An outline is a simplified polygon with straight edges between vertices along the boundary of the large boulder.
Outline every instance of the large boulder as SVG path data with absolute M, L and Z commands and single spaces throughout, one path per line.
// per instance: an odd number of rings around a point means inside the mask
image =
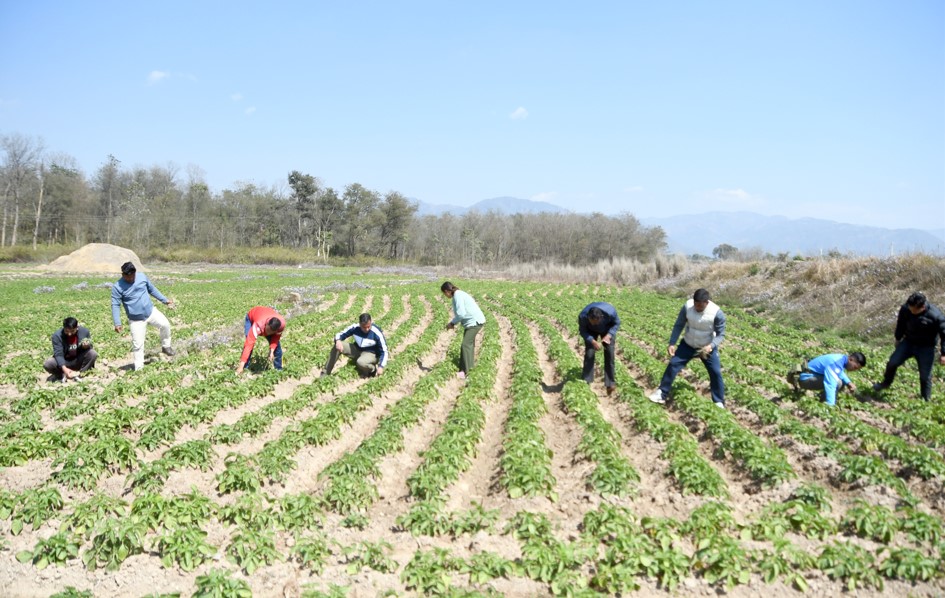
M 90 243 L 67 255 L 59 257 L 43 268 L 52 271 L 76 273 L 106 273 L 120 276 L 120 269 L 122 264 L 129 261 L 133 262 L 138 270 L 143 270 L 141 261 L 134 251 L 118 246 L 102 243 Z

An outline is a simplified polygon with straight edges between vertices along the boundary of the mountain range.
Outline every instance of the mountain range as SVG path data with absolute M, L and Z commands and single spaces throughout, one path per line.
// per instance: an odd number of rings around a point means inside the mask
M 647 226 L 660 226 L 667 235 L 668 252 L 711 256 L 714 248 L 725 243 L 742 250 L 757 249 L 771 254 L 786 253 L 793 255 L 819 255 L 834 251 L 845 254 L 884 256 L 914 252 L 945 256 L 945 228 L 928 230 L 914 229 L 894 229 L 850 224 L 815 218 L 789 218 L 782 216 L 770 216 L 749 212 L 709 212 L 705 213 L 654 218 L 640 218 L 640 222 Z M 566 209 L 550 203 L 510 197 L 498 197 L 480 201 L 468 207 L 418 202 L 418 216 L 450 213 L 458 216 L 471 211 L 487 212 L 491 210 L 505 214 L 550 212 L 559 213 L 571 213 Z

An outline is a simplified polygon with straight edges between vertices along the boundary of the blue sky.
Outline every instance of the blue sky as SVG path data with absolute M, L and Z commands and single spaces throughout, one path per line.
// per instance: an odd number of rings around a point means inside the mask
M 737 210 L 890 227 L 945 228 L 945 2 L 934 0 L 639 2 L 236 2 L 213 0 L 142 2 L 0 0 L 0 132 L 41 138 L 48 150 L 73 155 L 87 175 L 95 172 L 111 153 L 127 167 L 176 164 L 185 180 L 188 165 L 197 165 L 214 192 L 243 182 L 283 187 L 291 169 L 311 174 L 339 190 L 355 182 L 383 193 L 393 190 L 428 203 L 467 205 L 499 195 L 544 200 L 575 211 L 629 212 L 641 217 Z

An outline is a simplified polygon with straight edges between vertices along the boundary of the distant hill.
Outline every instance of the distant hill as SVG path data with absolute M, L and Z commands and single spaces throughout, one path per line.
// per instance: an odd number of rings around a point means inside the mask
M 482 200 L 468 207 L 443 204 L 429 204 L 418 200 L 418 215 L 441 215 L 447 213 L 459 216 L 471 211 L 477 211 L 481 213 L 492 211 L 504 214 L 553 212 L 551 213 L 568 213 L 569 210 L 550 203 L 517 198 L 505 196 Z
M 806 255 L 817 255 L 835 250 L 845 254 L 883 256 L 913 252 L 945 255 L 945 236 L 937 236 L 935 232 L 916 229 L 892 229 L 848 224 L 813 218 L 790 219 L 782 216 L 768 216 L 747 212 L 711 212 L 703 214 L 640 219 L 644 225 L 662 227 L 667 236 L 669 250 L 673 252 L 711 256 L 713 248 L 724 243 L 742 249 L 757 248 L 772 254 L 783 253 Z

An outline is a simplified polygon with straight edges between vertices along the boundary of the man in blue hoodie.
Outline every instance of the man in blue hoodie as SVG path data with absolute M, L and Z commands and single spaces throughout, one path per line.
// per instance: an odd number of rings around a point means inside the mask
M 866 357 L 860 352 L 853 352 L 849 354 L 828 354 L 820 356 L 808 361 L 802 372 L 789 372 L 788 381 L 797 389 L 821 391 L 821 398 L 825 400 L 827 405 L 834 406 L 836 402 L 836 395 L 838 390 L 845 388 L 852 393 L 856 391 L 856 387 L 847 376 L 847 372 L 857 371 L 866 365 Z
M 171 332 L 169 320 L 152 304 L 151 295 L 167 306 L 173 307 L 173 301 L 166 298 L 151 282 L 145 274 L 137 274 L 135 265 L 131 262 L 126 262 L 121 267 L 122 277 L 112 286 L 111 297 L 112 313 L 115 332 L 121 333 L 122 329 L 119 306 L 123 306 L 127 315 L 132 338 L 132 350 L 134 358 L 134 370 L 140 370 L 144 364 L 144 346 L 146 329 L 148 325 L 158 328 L 162 347 L 162 353 L 172 357 L 175 353 L 171 346 Z

